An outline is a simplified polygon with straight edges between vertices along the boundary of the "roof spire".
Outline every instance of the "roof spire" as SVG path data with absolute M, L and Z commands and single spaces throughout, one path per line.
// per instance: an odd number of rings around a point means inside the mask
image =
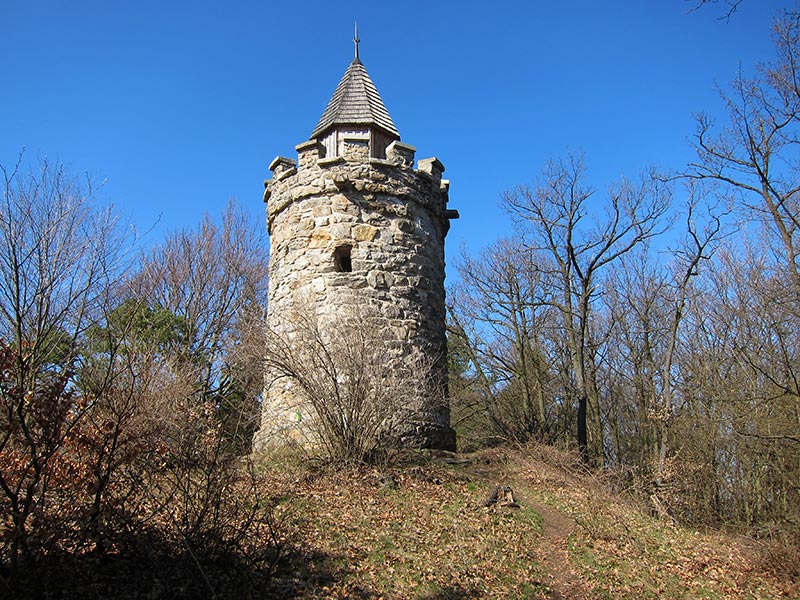
M 355 58 L 348 67 L 332 96 L 323 114 L 311 135 L 311 139 L 317 139 L 335 128 L 350 129 L 354 126 L 364 126 L 356 129 L 371 128 L 379 129 L 392 139 L 400 140 L 400 136 L 375 86 L 358 56 L 358 36 L 356 31 L 355 40 Z
M 354 62 L 360 63 L 359 52 L 359 46 L 360 40 L 358 36 L 358 31 L 357 20 L 355 23 L 355 35 L 353 40 L 355 47 L 355 51 Z

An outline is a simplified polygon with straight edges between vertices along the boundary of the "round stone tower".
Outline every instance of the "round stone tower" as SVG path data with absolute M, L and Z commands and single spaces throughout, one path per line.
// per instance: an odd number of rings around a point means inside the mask
M 294 314 L 311 311 L 322 330 L 344 327 L 345 319 L 368 314 L 369 343 L 388 349 L 386 369 L 423 357 L 433 372 L 426 390 L 407 399 L 412 413 L 398 439 L 409 446 L 454 450 L 455 442 L 446 400 L 445 269 L 444 243 L 450 219 L 459 217 L 457 211 L 447 209 L 449 182 L 441 178 L 445 168 L 437 158 L 422 159 L 414 169 L 415 148 L 400 141 L 400 135 L 359 57 L 357 38 L 355 58 L 347 69 L 309 140 L 296 146 L 297 160 L 279 156 L 270 163 L 272 178 L 264 182 L 270 250 L 268 323 L 273 331 L 285 331 Z M 255 443 L 260 447 L 301 439 L 310 408 L 286 382 L 272 381 L 268 372 L 263 405 L 262 424 Z

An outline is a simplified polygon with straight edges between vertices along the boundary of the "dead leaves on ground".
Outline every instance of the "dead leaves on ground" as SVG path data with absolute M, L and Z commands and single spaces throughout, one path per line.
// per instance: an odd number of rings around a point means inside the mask
M 295 489 L 290 503 L 299 536 L 308 551 L 330 557 L 322 585 L 318 590 L 307 589 L 305 597 L 353 597 L 353 586 L 357 585 L 363 598 L 455 598 L 484 597 L 514 597 L 547 598 L 530 541 L 541 533 L 536 515 L 527 510 L 494 506 L 486 508 L 481 506 L 492 486 L 443 470 L 397 470 L 390 474 L 376 470 L 325 474 L 312 482 Z M 312 565 L 295 565 L 289 576 L 319 578 Z M 348 590 L 349 596 L 336 596 Z
M 757 562 L 731 535 L 705 534 L 666 525 L 638 510 L 636 506 L 610 494 L 596 478 L 545 465 L 521 455 L 499 459 L 493 469 L 483 464 L 477 476 L 463 465 L 329 471 L 294 478 L 282 473 L 283 498 L 280 509 L 289 516 L 296 552 L 276 579 L 288 598 L 409 598 L 430 599 L 463 598 L 754 598 L 797 597 L 791 582 L 772 581 L 754 566 Z M 570 530 L 557 535 L 534 507 L 563 516 Z M 485 500 L 497 490 L 512 485 L 515 502 L 506 506 Z M 579 576 L 567 582 L 558 581 L 568 573 Z M 561 543 L 564 551 L 553 552 L 551 546 Z

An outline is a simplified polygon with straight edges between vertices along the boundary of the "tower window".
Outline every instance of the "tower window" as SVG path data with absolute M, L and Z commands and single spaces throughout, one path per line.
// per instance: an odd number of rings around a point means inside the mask
M 337 248 L 334 252 L 334 267 L 337 272 L 352 272 L 351 250 L 353 249 L 348 245 L 344 245 Z

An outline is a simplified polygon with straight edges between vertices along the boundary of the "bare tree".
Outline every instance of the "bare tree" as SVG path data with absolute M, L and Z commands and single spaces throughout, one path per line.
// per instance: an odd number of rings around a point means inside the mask
M 732 17 L 744 0 L 724 0 L 725 10 L 726 11 L 720 19 L 724 20 L 728 20 Z M 704 6 L 718 4 L 720 0 L 683 0 L 692 4 L 690 11 L 695 11 Z
M 800 140 L 800 37 L 800 15 L 789 15 L 775 22 L 774 34 L 778 56 L 774 63 L 759 66 L 753 79 L 741 75 L 732 83 L 732 93 L 723 95 L 728 107 L 728 124 L 719 130 L 708 116 L 699 116 L 695 144 L 698 160 L 689 165 L 688 177 L 714 180 L 727 185 L 747 216 L 769 227 L 777 237 L 775 249 L 782 256 L 788 279 L 800 298 L 800 262 L 798 240 L 800 221 L 800 164 L 794 150 Z
M 266 305 L 268 254 L 265 229 L 231 201 L 222 216 L 219 224 L 206 214 L 196 230 L 185 229 L 169 236 L 163 244 L 154 248 L 145 259 L 140 270 L 133 278 L 130 295 L 144 297 L 149 306 L 167 311 L 183 322 L 186 328 L 181 347 L 173 349 L 182 355 L 184 368 L 194 370 L 195 389 L 194 394 L 198 401 L 212 400 L 218 405 L 220 417 L 226 420 L 229 435 L 240 452 L 248 452 L 253 433 L 257 427 L 258 410 L 257 401 L 263 385 L 260 356 L 237 351 L 245 332 L 250 314 L 263 315 Z
M 690 284 L 693 278 L 699 275 L 701 263 L 710 261 L 723 236 L 722 219 L 726 211 L 719 208 L 719 203 L 706 207 L 707 215 L 705 219 L 698 218 L 698 208 L 701 200 L 695 193 L 692 185 L 687 206 L 685 236 L 681 246 L 674 251 L 675 259 L 673 282 L 671 287 L 670 312 L 667 322 L 666 350 L 661 367 L 661 378 L 662 382 L 658 404 L 653 407 L 653 417 L 657 424 L 657 431 L 655 452 L 656 462 L 654 482 L 657 489 L 661 484 L 664 478 L 668 441 L 668 427 L 675 408 L 674 394 L 675 388 L 673 369 L 676 362 L 677 345 L 679 340 L 679 330 L 684 319 L 687 302 L 692 291 Z
M 679 373 L 682 366 L 679 346 L 689 301 L 699 293 L 692 283 L 700 275 L 702 266 L 708 265 L 723 236 L 721 218 L 725 212 L 718 199 L 707 203 L 706 194 L 696 185 L 689 185 L 684 236 L 678 247 L 670 252 L 671 259 L 666 265 L 656 260 L 652 250 L 644 246 L 623 258 L 609 281 L 606 304 L 612 315 L 611 365 L 622 386 L 617 395 L 632 408 L 627 412 L 619 406 L 614 407 L 613 425 L 618 446 L 618 458 L 647 478 L 646 484 L 652 504 L 660 515 L 666 517 L 667 512 L 660 497 L 660 491 L 668 483 L 667 458 L 675 450 L 670 430 L 677 409 L 676 398 L 680 391 Z
M 669 501 L 685 519 L 715 523 L 732 521 L 749 527 L 769 523 L 779 529 L 797 519 L 797 470 L 800 445 L 795 434 L 798 427 L 798 369 L 800 349 L 798 318 L 781 270 L 772 263 L 769 250 L 759 246 L 758 240 L 735 242 L 717 251 L 704 298 L 689 297 L 688 319 L 692 325 L 684 330 L 680 354 L 682 377 L 676 384 L 680 401 L 670 426 L 674 443 L 680 443 L 680 470 L 673 479 L 678 489 Z
M 725 186 L 736 206 L 746 235 L 737 248 L 725 251 L 714 275 L 717 303 L 702 325 L 715 328 L 714 339 L 726 345 L 724 351 L 716 354 L 719 365 L 705 365 L 702 382 L 708 407 L 699 402 L 691 405 L 696 414 L 703 410 L 728 421 L 708 420 L 715 433 L 706 436 L 724 448 L 708 449 L 717 466 L 715 497 L 719 516 L 751 523 L 768 515 L 787 515 L 781 507 L 790 505 L 793 494 L 785 486 L 786 473 L 793 473 L 797 439 L 790 431 L 797 429 L 797 341 L 794 335 L 800 307 L 800 165 L 796 151 L 800 138 L 800 14 L 788 12 L 774 24 L 774 37 L 777 56 L 772 62 L 758 66 L 754 77 L 739 76 L 724 97 L 728 107 L 727 122 L 719 128 L 706 116 L 699 117 L 695 145 L 698 157 L 685 174 L 690 178 L 712 180 Z M 718 381 L 719 391 L 716 396 L 708 387 Z M 725 378 L 715 375 L 725 369 Z M 699 356 L 691 360 L 705 364 Z
M 520 442 L 533 438 L 553 441 L 558 420 L 554 414 L 551 365 L 552 361 L 547 336 L 552 334 L 555 325 L 553 311 L 546 297 L 552 292 L 544 283 L 546 269 L 537 263 L 543 258 L 506 239 L 498 241 L 475 258 L 463 255 L 458 265 L 459 282 L 450 292 L 451 335 L 457 336 L 483 393 L 479 397 L 484 400 L 470 412 L 488 417 L 483 434 Z M 458 414 L 462 408 L 459 398 L 453 398 L 453 410 Z
M 603 437 L 596 377 L 596 357 L 597 345 L 592 338 L 592 312 L 598 295 L 602 270 L 638 245 L 662 232 L 670 197 L 668 189 L 655 178 L 643 178 L 639 184 L 623 181 L 608 191 L 608 199 L 602 208 L 603 216 L 592 217 L 588 206 L 595 192 L 585 184 L 585 169 L 581 158 L 570 157 L 565 160 L 550 161 L 546 166 L 537 187 L 519 187 L 505 194 L 502 202 L 521 229 L 526 247 L 533 252 L 546 254 L 553 265 L 548 275 L 555 291 L 550 301 L 560 312 L 570 360 L 570 372 L 577 398 L 577 436 L 578 446 L 585 460 L 597 465 L 603 462 Z
M 201 589 L 191 595 L 212 595 L 222 586 L 251 575 L 262 582 L 269 576 L 281 543 L 271 506 L 255 471 L 231 450 L 229 421 L 220 414 L 233 386 L 221 384 L 226 377 L 256 394 L 262 386 L 261 360 L 252 353 L 234 352 L 243 342 L 242 315 L 247 322 L 258 311 L 265 261 L 231 211 L 220 232 L 207 223 L 203 236 L 182 238 L 185 257 L 173 256 L 175 269 L 184 259 L 187 265 L 170 290 L 142 276 L 131 286 L 129 237 L 118 228 L 110 210 L 96 206 L 92 185 L 70 177 L 62 166 L 45 163 L 28 176 L 19 163 L 12 170 L 3 169 L 3 197 L 0 206 L 0 535 L 0 584 L 15 597 L 45 597 L 52 563 L 114 551 L 116 562 L 132 561 L 136 568 L 115 568 L 110 589 L 119 590 L 117 577 L 159 564 L 166 558 L 184 582 L 202 575 Z M 91 589 L 103 588 L 104 561 L 95 561 Z M 65 584 L 81 589 L 83 573 L 75 572 Z M 157 273 L 153 264 L 145 261 L 145 274 Z M 160 305 L 152 290 L 165 292 Z M 189 565 L 180 565 L 183 556 L 192 557 Z
M 111 210 L 96 207 L 91 181 L 82 182 L 70 176 L 62 165 L 42 161 L 37 171 L 24 175 L 21 158 L 13 169 L 0 168 L 3 174 L 3 194 L 0 218 L 0 336 L 3 340 L 5 362 L 0 409 L 0 483 L 2 512 L 11 524 L 9 548 L 11 562 L 32 553 L 28 541 L 30 516 L 45 503 L 57 459 L 66 438 L 93 405 L 95 397 L 80 394 L 73 381 L 80 366 L 82 341 L 88 328 L 103 318 L 112 294 L 113 284 L 120 278 L 125 256 L 126 236 L 120 233 Z
M 670 279 L 664 265 L 655 260 L 652 248 L 644 244 L 623 258 L 607 279 L 604 300 L 605 308 L 612 324 L 605 354 L 606 363 L 605 386 L 616 400 L 608 408 L 608 422 L 611 445 L 611 462 L 622 468 L 631 469 L 638 476 L 649 477 L 653 467 L 656 442 L 652 417 L 657 412 L 661 370 L 659 366 L 663 361 L 670 309 Z

